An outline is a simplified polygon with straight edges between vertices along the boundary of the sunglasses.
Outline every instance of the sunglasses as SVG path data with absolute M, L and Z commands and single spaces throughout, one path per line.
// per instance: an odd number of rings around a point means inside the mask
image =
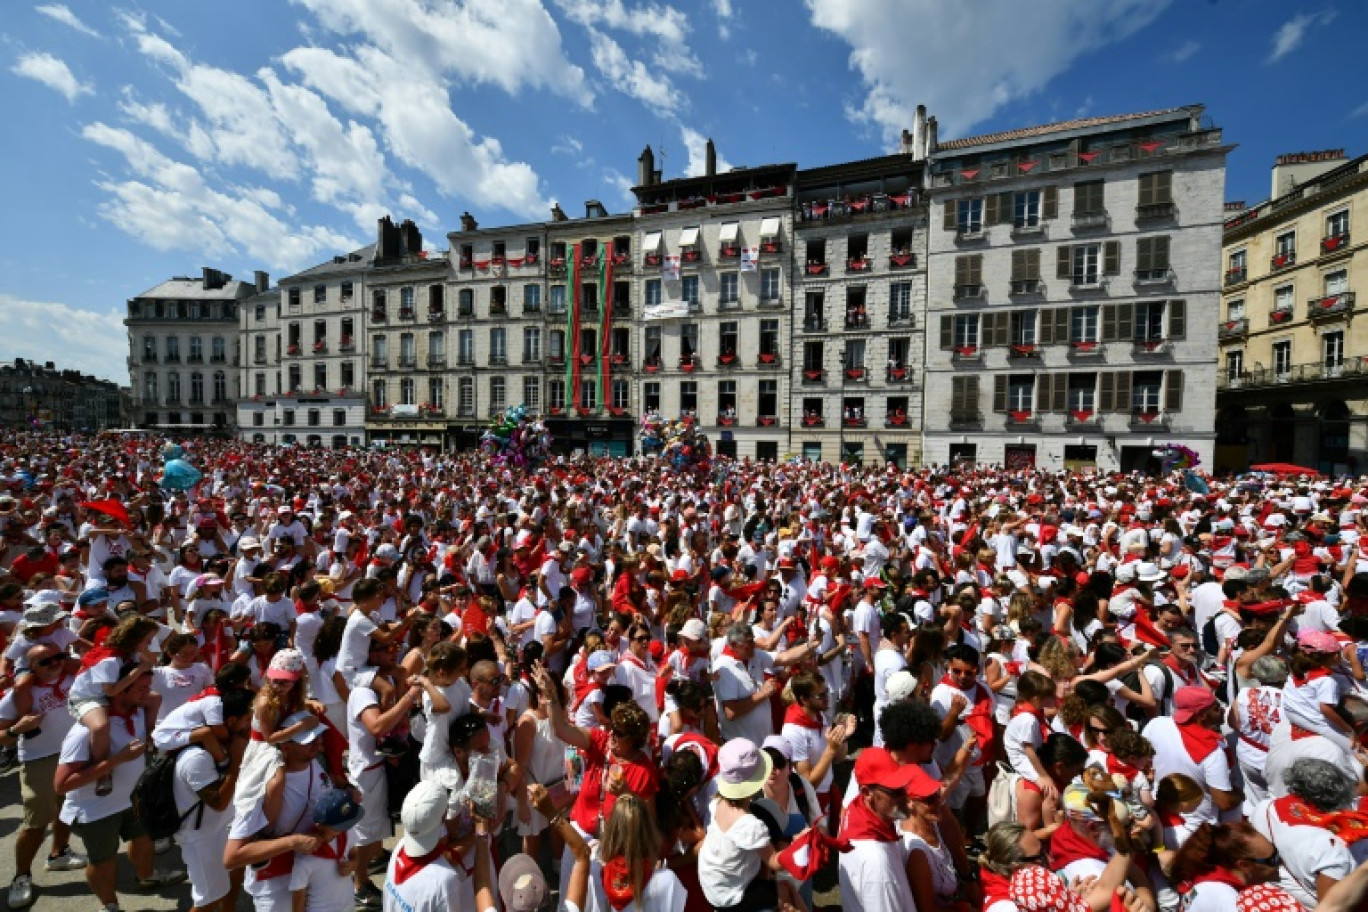
M 59 654 L 54 656 L 38 659 L 33 662 L 34 667 L 39 668 L 46 668 L 61 664 L 65 662 L 68 657 L 64 654 Z
M 1091 726 L 1089 726 L 1089 730 L 1096 735 L 1110 735 L 1112 731 L 1108 728 L 1102 728 Z
M 640 636 L 632 638 L 634 642 L 643 643 L 648 643 L 652 640 L 650 636 Z
M 1281 855 L 1276 849 L 1271 855 L 1264 858 L 1253 858 L 1245 859 L 1248 863 L 1275 867 L 1281 864 Z

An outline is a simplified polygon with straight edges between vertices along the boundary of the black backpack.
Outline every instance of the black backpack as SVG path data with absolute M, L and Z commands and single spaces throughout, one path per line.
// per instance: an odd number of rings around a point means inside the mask
M 1201 646 L 1203 651 L 1212 658 L 1216 658 L 1219 654 L 1220 650 L 1219 636 L 1215 624 L 1216 617 L 1214 613 L 1204 624 L 1201 630 Z
M 132 791 L 132 806 L 134 813 L 148 836 L 155 840 L 169 838 L 176 834 L 190 813 L 196 813 L 195 828 L 198 829 L 202 821 L 204 803 L 200 799 L 187 813 L 181 814 L 176 805 L 174 794 L 174 784 L 179 751 L 161 753 L 147 764 Z

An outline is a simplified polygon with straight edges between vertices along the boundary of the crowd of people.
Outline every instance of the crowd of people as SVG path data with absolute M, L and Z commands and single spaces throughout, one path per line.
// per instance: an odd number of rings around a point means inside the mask
M 118 855 L 126 854 L 139 890 L 186 890 L 198 912 L 232 912 L 242 891 L 260 912 L 511 910 L 798 912 L 836 903 L 849 912 L 1356 910 L 1368 891 L 1368 748 L 1368 479 L 1106 475 L 959 466 L 917 470 L 724 460 L 684 473 L 653 459 L 554 458 L 534 470 L 473 453 L 272 448 L 222 441 L 181 442 L 202 478 L 185 492 L 160 485 L 160 440 L 27 434 L 0 441 L 0 749 L 18 773 L 23 805 L 8 907 L 31 906 L 43 889 L 33 870 L 45 843 L 44 871 L 81 871 L 104 910 L 119 910 Z M 156 861 L 174 842 L 184 870 Z

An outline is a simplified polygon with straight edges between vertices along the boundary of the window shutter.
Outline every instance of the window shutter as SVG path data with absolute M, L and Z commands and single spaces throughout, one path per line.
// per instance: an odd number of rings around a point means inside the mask
M 1136 268 L 1138 272 L 1145 272 L 1153 268 L 1152 264 L 1153 260 L 1153 244 L 1154 238 L 1145 237 L 1137 239 L 1137 259 Z
M 1156 174 L 1142 174 L 1139 180 L 1139 194 L 1138 205 L 1143 207 L 1154 203 Z
M 1001 413 L 1007 411 L 1007 396 L 1008 376 L 1000 374 L 994 376 L 993 411 Z
M 1056 257 L 1056 277 L 1060 279 L 1067 279 L 1071 277 L 1072 265 L 1072 255 L 1070 246 L 1065 245 L 1057 248 Z
M 1125 342 L 1133 340 L 1134 334 L 1134 305 L 1130 303 L 1116 304 L 1116 328 L 1117 340 Z
M 1116 309 L 1117 305 L 1108 304 L 1102 306 L 1101 315 L 1101 342 L 1113 342 L 1117 340 L 1117 318 Z
M 1030 280 L 1039 280 L 1040 276 L 1040 248 L 1032 248 L 1024 251 L 1025 257 L 1026 271 L 1022 278 Z
M 1035 311 L 1038 330 L 1037 334 L 1039 345 L 1050 345 L 1054 343 L 1054 325 L 1052 311 L 1047 308 Z
M 1170 239 L 1168 235 L 1156 237 L 1152 239 L 1152 250 L 1153 264 L 1151 268 L 1157 270 L 1167 270 L 1169 267 L 1169 259 Z
M 1185 337 L 1186 310 L 1186 301 L 1180 299 L 1167 302 L 1168 312 L 1168 334 L 1170 339 L 1181 339 Z
M 1045 219 L 1054 219 L 1058 217 L 1058 188 L 1053 185 L 1043 187 L 1042 202 L 1042 217 Z
M 966 256 L 960 256 L 955 258 L 955 282 L 956 286 L 960 286 L 968 284 L 968 264 L 969 258 Z
M 1055 321 L 1055 327 L 1054 334 L 1057 343 L 1064 343 L 1070 340 L 1070 314 L 1068 308 L 1061 307 L 1054 309 L 1053 313 Z
M 998 223 L 1012 224 L 1014 220 L 1015 205 L 1013 193 L 1005 193 L 998 194 Z
M 1155 176 L 1155 185 L 1153 194 L 1155 203 L 1167 203 L 1172 201 L 1172 180 L 1173 172 L 1169 171 L 1158 172 Z
M 1132 374 L 1127 371 L 1116 372 L 1116 412 L 1130 412 L 1132 405 L 1131 401 L 1132 391 Z
M 970 378 L 962 377 L 954 377 L 952 380 L 952 399 L 950 407 L 952 417 L 962 415 L 965 411 L 965 381 Z
M 953 315 L 942 315 L 940 326 L 940 348 L 944 350 L 950 350 L 953 346 Z
M 1028 250 L 1021 249 L 1012 251 L 1011 270 L 1011 281 L 1015 282 L 1024 280 L 1028 277 L 1026 271 L 1026 266 Z
M 1165 411 L 1170 413 L 1181 411 L 1182 405 L 1183 383 L 1183 372 L 1179 370 L 1170 370 L 1166 372 L 1165 385 Z
M 965 401 L 966 411 L 972 416 L 977 416 L 979 412 L 980 402 L 979 377 L 976 375 L 965 378 Z
M 1053 374 L 1053 382 L 1052 397 L 1050 407 L 1053 412 L 1062 413 L 1067 411 L 1067 398 L 1069 374 Z
M 982 254 L 977 254 L 969 257 L 968 262 L 969 277 L 968 284 L 973 285 L 982 285 Z
M 951 200 L 944 203 L 943 220 L 943 229 L 947 231 L 952 231 L 956 230 L 958 222 L 957 215 L 957 210 L 958 206 L 957 201 Z
M 1120 241 L 1107 241 L 1104 246 L 1104 275 L 1111 276 L 1119 275 L 1120 269 Z
M 993 333 L 993 344 L 997 346 L 1004 346 L 1008 345 L 1010 336 L 1010 314 L 1006 312 L 996 313 L 996 320 Z
M 1053 375 L 1047 374 L 1039 374 L 1036 379 L 1037 380 L 1032 407 L 1035 412 L 1046 412 L 1050 410 L 1050 406 L 1052 394 L 1052 385 Z
M 1115 410 L 1115 374 L 1111 372 L 1102 372 L 1098 374 L 1099 379 L 1098 410 L 1102 412 L 1110 412 Z
M 995 224 L 999 222 L 1000 218 L 1000 194 L 988 194 L 985 199 L 984 206 L 984 224 Z

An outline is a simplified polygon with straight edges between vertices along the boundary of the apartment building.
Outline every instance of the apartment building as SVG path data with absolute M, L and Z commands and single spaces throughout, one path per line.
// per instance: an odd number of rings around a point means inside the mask
M 1171 440 L 1190 446 L 1210 465 L 1214 446 L 1218 257 L 1223 215 L 1224 161 L 1230 148 L 1196 105 L 1152 112 L 1082 119 L 938 143 L 934 119 L 929 122 L 930 212 L 925 401 L 937 405 L 924 414 L 924 463 L 987 462 L 1022 468 L 1122 470 L 1153 468 L 1155 448 Z
M 1218 329 L 1221 362 L 1217 395 L 1217 468 L 1243 470 L 1252 464 L 1279 461 L 1317 468 L 1328 473 L 1361 472 L 1368 463 L 1368 323 L 1357 317 L 1356 291 L 1368 287 L 1368 258 L 1362 238 L 1368 221 L 1368 154 L 1349 160 L 1341 150 L 1280 155 L 1273 170 L 1273 198 L 1240 212 L 1225 223 L 1223 245 L 1223 286 Z
M 790 400 L 792 248 L 794 165 L 782 164 L 717 172 L 715 148 L 708 140 L 703 176 L 662 181 L 649 146 L 639 159 L 634 232 L 640 252 L 637 285 L 642 306 L 640 321 L 619 338 L 637 337 L 640 408 L 657 411 L 669 419 L 690 415 L 708 436 L 716 453 L 736 458 L 777 459 L 788 450 L 792 411 Z
M 18 431 L 40 428 L 65 432 L 91 432 L 124 427 L 126 420 L 126 392 L 113 383 L 70 369 L 60 369 L 52 362 L 40 363 L 23 359 L 0 365 L 0 427 Z
M 270 283 L 265 273 L 257 273 L 255 284 L 233 280 L 232 276 L 206 266 L 199 278 L 174 277 L 128 300 L 124 324 L 128 328 L 129 350 L 128 364 L 133 392 L 133 422 L 140 428 L 191 431 L 214 429 L 232 431 L 239 388 L 240 354 L 238 332 L 240 302 Z
M 919 107 L 917 124 L 897 155 L 798 171 L 794 210 L 794 253 L 801 283 L 794 294 L 795 334 L 790 375 L 793 391 L 792 448 L 805 459 L 854 463 L 888 461 L 901 467 L 920 464 L 926 297 L 927 215 L 923 192 L 925 109 Z

